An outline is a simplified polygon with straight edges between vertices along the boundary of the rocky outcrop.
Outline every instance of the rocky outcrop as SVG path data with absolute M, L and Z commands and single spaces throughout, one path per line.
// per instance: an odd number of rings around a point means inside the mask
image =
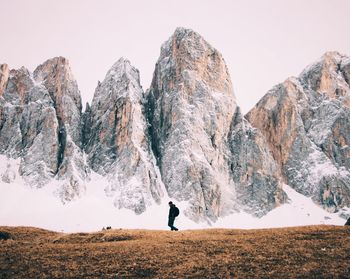
M 2 96 L 6 88 L 9 76 L 9 68 L 7 64 L 0 64 L 0 96 Z
M 274 158 L 278 162 L 285 182 L 293 187 L 302 194 L 312 197 L 315 201 L 331 211 L 335 211 L 340 207 L 350 205 L 350 178 L 349 165 L 350 151 L 349 147 L 350 139 L 349 121 L 350 111 L 349 107 L 350 89 L 348 81 L 349 58 L 334 52 L 326 54 L 317 62 L 306 68 L 298 78 L 289 78 L 285 82 L 274 87 L 246 116 L 252 125 L 261 130 L 268 142 Z
M 0 97 L 0 153 L 13 158 L 21 158 L 20 173 L 28 184 L 34 187 L 41 187 L 49 183 L 54 176 L 59 180 L 61 185 L 59 194 L 63 201 L 70 200 L 81 193 L 86 179 L 86 172 L 82 153 L 78 147 L 81 145 L 81 130 L 80 126 L 81 108 L 80 97 L 76 82 L 72 76 L 66 59 L 59 57 L 47 61 L 36 69 L 33 74 L 23 67 L 18 70 L 11 70 L 3 93 Z
M 72 73 L 68 60 L 62 57 L 57 57 L 47 61 L 35 69 L 33 75 L 36 82 L 43 85 L 47 90 L 50 96 L 54 106 L 58 125 L 57 132 L 58 147 L 57 160 L 58 169 L 57 170 L 57 177 L 60 181 L 61 187 L 60 195 L 63 200 L 69 200 L 81 195 L 85 189 L 85 182 L 88 178 L 89 171 L 87 167 L 83 153 L 81 149 L 82 145 L 82 128 L 81 123 L 82 109 L 81 98 L 77 83 Z
M 0 149 L 2 153 L 5 152 L 15 158 L 19 156 L 22 149 L 22 139 L 20 125 L 23 108 L 23 104 L 25 103 L 25 97 L 33 86 L 33 82 L 31 78 L 28 70 L 23 67 L 18 70 L 12 70 L 6 81 L 6 87 L 0 98 L 1 117 L 0 122 L 1 133 L 0 134 Z M 2 78 L 2 80 L 6 80 L 6 78 Z
M 147 94 L 147 112 L 153 149 L 169 196 L 181 201 L 189 201 L 189 206 L 186 210 L 186 214 L 191 218 L 197 221 L 209 220 L 214 222 L 217 217 L 226 215 L 241 208 L 236 194 L 243 196 L 252 195 L 246 185 L 256 179 L 251 176 L 257 174 L 255 167 L 263 167 L 252 164 L 250 171 L 246 173 L 246 165 L 251 163 L 252 156 L 248 158 L 240 152 L 246 162 L 244 166 L 245 175 L 236 173 L 235 166 L 240 164 L 232 151 L 243 147 L 247 143 L 235 132 L 248 132 L 238 127 L 243 123 L 242 117 L 234 124 L 233 131 L 231 126 L 237 106 L 230 77 L 225 63 L 220 53 L 212 47 L 199 35 L 194 31 L 182 28 L 178 28 L 170 39 L 163 44 L 155 70 L 151 87 Z M 280 186 L 276 175 L 276 180 L 268 183 L 272 193 Z M 252 208 L 256 206 L 252 200 L 251 204 L 246 196 L 244 203 L 250 212 L 255 212 Z M 262 192 L 266 191 L 264 179 L 256 186 Z M 277 203 L 276 199 L 269 204 L 268 208 L 275 207 Z M 246 179 L 246 183 L 242 184 L 242 179 Z
M 0 152 L 12 158 L 24 158 L 20 167 L 20 172 L 29 184 L 40 187 L 48 183 L 51 178 L 57 171 L 58 167 L 56 157 L 58 151 L 57 132 L 57 122 L 52 102 L 45 88 L 35 83 L 30 72 L 23 67 L 18 70 L 11 70 L 7 84 L 6 89 L 0 99 L 0 105 L 2 112 L 2 116 L 0 124 Z
M 231 152 L 230 167 L 233 179 L 236 185 L 237 201 L 240 209 L 258 217 L 262 216 L 279 205 L 287 201 L 287 197 L 282 188 L 281 172 L 279 167 L 272 155 L 268 143 L 262 133 L 251 125 L 243 116 L 239 108 L 237 108 L 232 124 L 229 144 Z
M 187 210 L 188 215 L 199 220 L 209 217 L 212 221 L 223 213 L 224 204 L 235 199 L 234 185 L 230 176 L 227 162 L 228 158 L 228 136 L 230 129 L 230 125 L 236 105 L 231 82 L 226 66 L 220 53 L 212 47 L 196 33 L 190 30 L 178 28 L 170 39 L 163 44 L 154 74 L 152 84 L 148 94 L 148 117 L 150 124 L 150 132 L 152 139 L 152 146 L 160 168 L 163 181 L 170 196 L 180 201 L 189 200 L 190 206 Z
M 73 76 L 68 60 L 63 57 L 57 57 L 47 61 L 36 68 L 33 74 L 33 76 L 36 82 L 42 84 L 47 90 L 54 104 L 58 121 L 60 122 L 60 126 L 64 131 L 65 134 L 69 134 L 72 140 L 77 146 L 81 147 L 81 128 L 80 124 L 82 107 L 81 101 L 81 97 L 76 80 Z
M 143 212 L 154 202 L 159 203 L 163 193 L 161 189 L 161 180 L 156 168 L 147 135 L 147 126 L 143 108 L 143 92 L 140 83 L 138 70 L 133 67 L 128 60 L 120 58 L 108 72 L 103 82 L 98 84 L 94 96 L 91 107 L 87 107 L 85 115 L 85 141 L 85 150 L 88 156 L 88 162 L 92 169 L 98 173 L 107 177 L 108 183 L 105 189 L 108 196 L 113 196 L 116 207 L 134 210 L 138 214 Z

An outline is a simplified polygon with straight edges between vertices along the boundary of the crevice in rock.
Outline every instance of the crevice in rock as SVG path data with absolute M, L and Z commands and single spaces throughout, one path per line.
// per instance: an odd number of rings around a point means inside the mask
M 92 113 L 89 103 L 86 103 L 86 105 L 85 112 L 82 114 L 81 119 L 81 131 L 82 129 L 81 138 L 81 142 L 82 150 L 85 150 L 90 140 L 91 134 L 92 121 L 91 117 Z
M 66 130 L 64 125 L 61 119 L 58 118 L 58 124 L 59 122 L 58 131 L 58 143 L 57 162 L 57 173 L 64 160 L 64 153 L 66 145 L 67 137 Z
M 156 129 L 153 125 L 155 105 L 155 97 L 153 96 L 153 92 L 147 96 L 147 101 L 144 108 L 146 118 L 147 126 L 147 136 L 151 144 L 151 148 L 154 155 L 156 159 L 157 164 L 161 169 L 161 165 L 160 163 L 161 157 L 160 146 L 158 138 L 156 134 Z
M 116 103 L 115 106 L 114 117 L 114 121 L 111 134 L 112 135 L 109 143 L 110 147 L 110 153 L 111 151 L 110 157 L 112 160 L 112 161 L 116 160 L 117 157 L 118 145 L 117 146 L 116 141 L 118 134 L 121 132 L 120 129 L 122 127 L 118 127 L 119 126 L 118 125 L 121 120 L 122 119 L 118 119 L 118 115 L 119 111 L 118 103 Z M 119 100 L 119 103 L 123 101 Z M 120 128 L 118 130 L 117 127 Z

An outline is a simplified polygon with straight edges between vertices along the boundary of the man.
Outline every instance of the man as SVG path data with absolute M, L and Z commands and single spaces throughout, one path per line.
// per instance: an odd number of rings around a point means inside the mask
M 168 225 L 171 229 L 171 231 L 176 230 L 174 231 L 178 231 L 178 230 L 174 225 L 175 218 L 179 215 L 179 210 L 170 200 L 169 204 L 170 210 L 169 208 Z

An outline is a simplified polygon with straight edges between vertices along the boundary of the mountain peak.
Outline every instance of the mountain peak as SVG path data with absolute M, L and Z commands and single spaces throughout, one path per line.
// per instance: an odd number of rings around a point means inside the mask
M 178 27 L 173 34 L 162 46 L 160 56 L 156 64 L 157 69 L 153 78 L 152 83 L 153 89 L 157 82 L 161 85 L 163 80 L 168 77 L 163 75 L 171 74 L 177 82 L 168 84 L 172 90 L 173 85 L 191 87 L 195 86 L 194 80 L 197 80 L 219 92 L 225 92 L 233 96 L 233 88 L 228 70 L 225 62 L 220 52 L 211 46 L 201 35 L 190 29 Z
M 180 49 L 184 48 L 188 50 L 187 53 L 189 55 L 193 54 L 190 52 L 202 51 L 205 49 L 211 49 L 211 51 L 217 51 L 207 42 L 204 39 L 200 34 L 196 32 L 191 29 L 180 27 L 176 27 L 175 31 L 171 37 L 162 45 L 162 49 L 166 50 L 170 48 L 175 49 Z
M 75 144 L 79 145 L 81 133 L 77 124 L 80 120 L 82 105 L 81 97 L 78 85 L 72 73 L 68 59 L 64 57 L 59 56 L 47 60 L 36 68 L 33 74 L 33 78 L 37 83 L 41 83 L 47 90 L 55 105 L 57 116 L 61 126 L 61 124 L 68 127 L 67 129 L 73 129 L 69 132 Z
M 121 57 L 113 65 L 108 71 L 104 80 L 104 82 L 105 82 L 111 79 L 116 79 L 114 80 L 120 79 L 124 77 L 126 77 L 131 80 L 136 80 L 139 84 L 139 71 L 135 67 L 131 65 L 131 62 L 127 59 Z
M 199 34 L 191 29 L 182 27 L 177 27 L 174 32 L 172 36 L 173 37 L 183 37 L 187 36 L 196 35 L 199 37 L 202 37 Z
M 129 60 L 123 57 L 120 57 L 113 65 L 111 68 L 112 69 L 114 68 L 118 68 L 128 66 L 130 65 L 131 67 L 131 64 Z
M 316 92 L 323 93 L 327 94 L 331 99 L 342 97 L 350 94 L 349 82 L 350 74 L 350 62 L 349 58 L 335 51 L 331 51 L 325 53 L 319 60 L 311 64 L 304 69 L 300 75 L 299 78 L 304 86 Z
M 74 80 L 74 79 L 70 66 L 69 60 L 65 57 L 59 56 L 60 57 L 55 57 L 47 60 L 36 68 L 33 73 L 34 79 L 38 82 L 44 82 L 47 77 L 51 77 L 51 75 L 54 75 L 59 72 L 63 74 L 66 79 L 70 80 Z
M 333 58 L 337 59 L 338 58 L 344 57 L 344 55 L 343 55 L 337 51 L 328 51 L 324 53 L 322 57 L 322 59 Z
M 47 60 L 37 67 L 37 69 L 40 68 L 49 66 L 49 65 L 53 67 L 56 66 L 65 66 L 70 67 L 70 64 L 68 59 L 64 57 L 60 56 L 56 56 L 58 57 L 55 57 L 48 59 Z

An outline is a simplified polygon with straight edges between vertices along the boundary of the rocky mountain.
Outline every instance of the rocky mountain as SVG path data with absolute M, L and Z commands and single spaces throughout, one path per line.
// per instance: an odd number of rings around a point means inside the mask
M 115 207 L 133 209 L 138 214 L 144 212 L 148 206 L 154 202 L 159 203 L 163 193 L 161 189 L 162 183 L 158 170 L 155 165 L 154 157 L 150 149 L 150 144 L 147 135 L 147 125 L 144 112 L 144 94 L 140 84 L 139 72 L 131 65 L 129 61 L 121 58 L 111 67 L 102 83 L 99 82 L 95 92 L 91 107 L 87 107 L 85 115 L 85 139 L 84 148 L 88 158 L 88 162 L 93 171 L 107 177 L 108 183 L 105 187 L 106 195 L 114 197 Z
M 28 184 L 34 187 L 42 187 L 50 182 L 55 177 L 59 181 L 60 187 L 58 194 L 63 201 L 68 201 L 84 192 L 85 182 L 87 175 L 83 154 L 80 149 L 81 143 L 81 129 L 80 125 L 81 111 L 81 104 L 80 93 L 75 80 L 72 75 L 68 62 L 65 58 L 59 57 L 47 61 L 41 65 L 32 74 L 24 67 L 18 70 L 9 70 L 7 65 L 2 65 L 1 78 L 2 90 L 0 96 L 0 152 L 12 158 L 21 158 L 21 163 L 19 169 L 20 174 Z
M 81 197 L 96 177 L 102 178 L 104 193 L 118 209 L 126 208 L 140 214 L 166 197 L 182 203 L 182 213 L 194 221 L 211 223 L 234 212 L 243 211 L 259 218 L 288 200 L 282 185 L 287 184 L 332 212 L 350 204 L 350 151 L 349 147 L 350 133 L 349 115 L 350 103 L 350 59 L 337 53 L 327 53 L 320 60 L 306 68 L 299 77 L 289 79 L 270 90 L 247 115 L 243 116 L 236 101 L 230 76 L 223 56 L 197 33 L 189 29 L 177 28 L 174 34 L 162 45 L 150 88 L 144 92 L 140 84 L 139 72 L 128 60 L 121 58 L 111 67 L 103 81 L 98 83 L 91 105 L 82 113 L 81 96 L 67 59 L 58 56 L 37 67 L 33 73 L 24 68 L 12 70 L 5 64 L 0 65 L 0 155 L 19 160 L 18 171 L 26 183 L 33 187 L 57 187 L 56 193 L 64 203 Z M 16 173 L 9 163 L 6 170 L 0 170 L 1 183 L 12 183 Z
M 237 201 L 240 209 L 257 217 L 261 217 L 271 210 L 287 201 L 287 197 L 283 189 L 280 169 L 273 157 L 267 141 L 261 131 L 253 127 L 243 116 L 239 108 L 237 108 L 233 119 L 231 132 L 229 136 L 229 145 L 231 153 L 229 162 L 231 174 L 236 185 Z
M 251 128 L 244 124 L 236 102 L 230 77 L 225 63 L 220 53 L 206 42 L 201 36 L 194 31 L 182 28 L 178 28 L 170 39 L 164 43 L 155 69 L 152 83 L 147 95 L 147 113 L 150 126 L 150 134 L 153 150 L 156 156 L 162 177 L 169 196 L 181 201 L 189 201 L 190 205 L 186 213 L 197 221 L 208 218 L 214 222 L 217 217 L 226 215 L 240 209 L 242 205 L 252 213 L 265 212 L 284 200 L 277 173 L 273 172 L 276 168 L 275 163 L 265 150 L 268 148 L 264 141 L 260 140 L 256 155 L 244 153 L 244 148 L 250 145 L 258 145 L 255 141 L 260 139 L 260 135 L 249 137 L 249 144 L 245 141 L 246 133 L 250 133 Z M 267 161 L 264 163 L 255 163 L 257 156 L 261 156 Z M 252 210 L 257 202 L 260 206 L 258 210 Z M 258 134 L 252 131 L 251 135 Z M 238 161 L 237 156 L 242 157 Z
M 252 125 L 262 131 L 268 142 L 274 158 L 279 166 L 285 183 L 291 186 L 299 192 L 310 197 L 329 211 L 335 211 L 341 207 L 350 205 L 350 171 L 349 167 L 350 153 L 350 92 L 349 79 L 350 59 L 335 52 L 328 52 L 320 60 L 307 67 L 297 78 L 290 78 L 271 89 L 246 116 Z

